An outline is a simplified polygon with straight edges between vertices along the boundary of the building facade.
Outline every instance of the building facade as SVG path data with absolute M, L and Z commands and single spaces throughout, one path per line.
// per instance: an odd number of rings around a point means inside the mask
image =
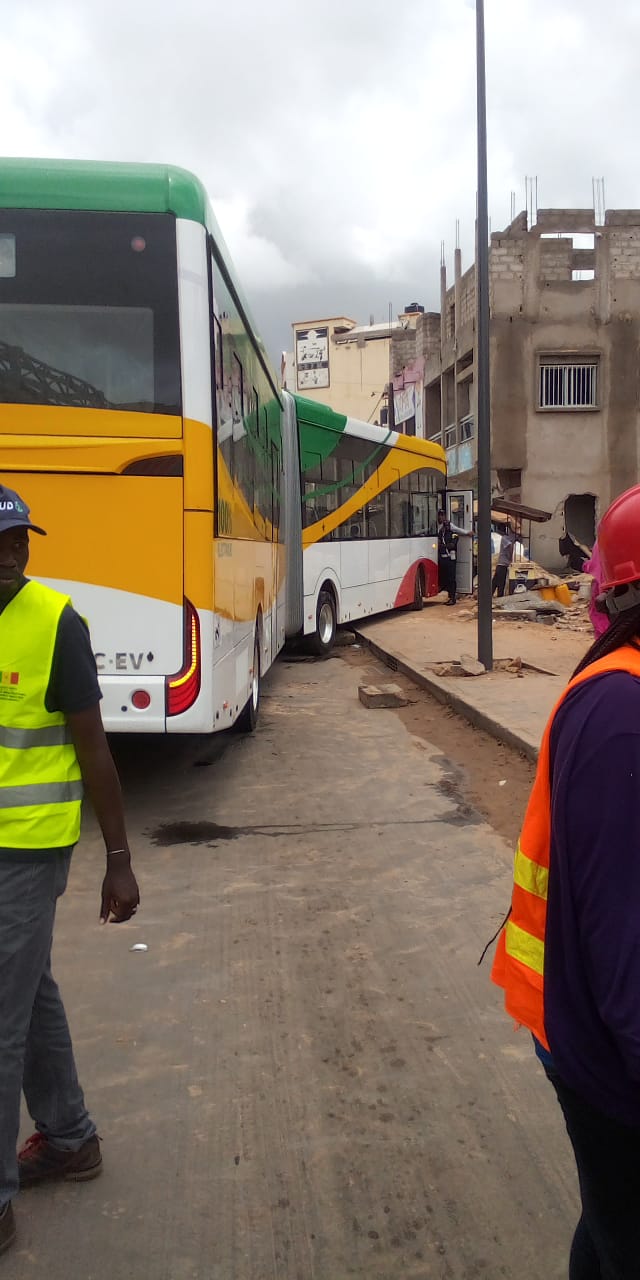
M 640 479 L 638 432 L 640 401 L 640 210 L 611 210 L 597 226 L 593 209 L 539 210 L 533 227 L 524 212 L 504 231 L 492 235 L 490 250 L 490 332 L 492 475 L 494 495 L 554 513 L 551 520 L 532 529 L 532 555 L 550 569 L 563 567 L 570 544 L 591 548 L 598 518 L 615 495 Z M 391 359 L 395 400 L 411 387 L 422 402 L 425 435 L 442 442 L 447 452 L 452 487 L 476 487 L 476 296 L 475 267 L 462 274 L 460 250 L 455 251 L 454 283 L 448 287 L 445 267 L 441 274 L 441 312 L 420 316 L 412 333 L 394 334 Z
M 347 317 L 331 317 L 293 323 L 293 353 L 282 353 L 282 385 L 291 391 L 321 401 L 337 411 L 374 424 L 387 425 L 389 421 L 389 390 L 392 336 L 415 325 L 418 313 L 409 310 L 392 322 L 362 325 Z M 398 429 L 416 434 L 416 409 L 414 391 L 408 387 L 407 393 L 398 400 Z M 417 408 L 421 423 L 421 406 Z

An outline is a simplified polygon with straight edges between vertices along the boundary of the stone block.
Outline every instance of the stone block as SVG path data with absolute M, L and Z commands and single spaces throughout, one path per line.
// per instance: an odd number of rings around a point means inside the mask
M 358 643 L 356 633 L 347 629 L 338 629 L 334 641 L 335 647 L 346 647 L 355 645 Z
M 360 702 L 367 708 L 380 708 L 387 709 L 408 706 L 408 699 L 404 694 L 402 689 L 397 684 L 385 684 L 380 686 L 370 685 L 359 686 L 358 693 Z
M 480 676 L 486 673 L 486 669 L 483 663 L 469 655 L 462 654 L 460 660 L 461 673 L 466 676 Z

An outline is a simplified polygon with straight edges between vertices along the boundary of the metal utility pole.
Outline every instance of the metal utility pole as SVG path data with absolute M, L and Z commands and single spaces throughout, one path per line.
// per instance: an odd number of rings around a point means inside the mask
M 477 446 L 478 502 L 477 532 L 478 554 L 478 658 L 489 671 L 493 666 L 491 565 L 491 458 L 489 300 L 489 257 L 485 47 L 484 20 L 484 0 L 476 0 L 477 60 L 477 151 L 478 167 L 477 190 L 477 254 L 476 277 L 477 325 Z

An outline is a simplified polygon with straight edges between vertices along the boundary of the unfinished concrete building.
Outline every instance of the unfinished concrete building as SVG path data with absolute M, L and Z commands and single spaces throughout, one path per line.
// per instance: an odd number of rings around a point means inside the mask
M 598 518 L 615 495 L 640 479 L 638 434 L 640 333 L 640 210 L 609 210 L 599 226 L 592 209 L 539 210 L 531 228 L 524 212 L 504 231 L 492 235 L 490 253 L 492 469 L 494 494 L 553 514 L 551 521 L 532 526 L 532 555 L 550 569 L 565 566 L 568 552 L 576 563 L 576 546 L 592 547 Z M 456 249 L 454 283 L 447 288 L 446 267 L 441 268 L 441 313 L 420 315 L 414 331 L 393 334 L 392 369 L 395 396 L 401 397 L 411 385 L 422 404 L 424 435 L 442 442 L 447 451 L 452 488 L 476 487 L 475 267 L 462 274 L 460 251 Z

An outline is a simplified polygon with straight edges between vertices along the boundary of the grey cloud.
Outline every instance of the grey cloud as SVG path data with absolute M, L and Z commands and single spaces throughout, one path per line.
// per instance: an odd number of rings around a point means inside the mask
M 32 153 L 179 162 L 201 174 L 216 206 L 246 289 L 274 354 L 289 342 L 290 320 L 323 312 L 384 319 L 390 298 L 396 310 L 414 298 L 432 307 L 438 303 L 440 240 L 445 239 L 450 258 L 458 218 L 466 263 L 473 249 L 475 194 L 475 29 L 474 0 L 328 0 L 314 7 L 297 0 L 183 0 L 177 7 L 164 0 L 82 0 L 33 0 L 21 8 L 0 0 L 10 67 L 1 93 L 6 138 L 25 138 Z M 491 212 L 494 229 L 508 222 L 511 189 L 522 208 L 524 174 L 538 174 L 541 204 L 589 204 L 592 175 L 605 174 L 609 204 L 640 204 L 640 180 L 633 162 L 640 93 L 635 65 L 640 34 L 640 7 L 620 0 L 533 0 L 486 0 Z M 34 56 L 47 72 L 33 93 Z M 254 271 L 261 252 L 269 255 L 269 271 Z M 282 281 L 273 278 L 282 263 Z

